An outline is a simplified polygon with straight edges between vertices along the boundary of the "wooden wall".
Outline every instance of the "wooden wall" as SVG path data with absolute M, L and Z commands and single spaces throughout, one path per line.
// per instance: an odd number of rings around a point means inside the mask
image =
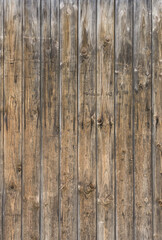
M 162 0 L 0 0 L 0 216 L 0 240 L 162 240 L 162 235 Z

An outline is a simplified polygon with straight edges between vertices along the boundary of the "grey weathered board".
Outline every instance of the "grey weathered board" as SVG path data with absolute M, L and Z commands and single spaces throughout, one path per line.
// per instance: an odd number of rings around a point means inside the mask
M 162 0 L 24 0 L 0 0 L 0 216 L 0 240 L 152 240 L 162 240 L 162 235 Z

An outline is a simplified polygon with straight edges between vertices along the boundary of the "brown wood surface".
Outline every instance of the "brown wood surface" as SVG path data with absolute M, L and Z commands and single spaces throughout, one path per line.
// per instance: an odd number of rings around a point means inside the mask
M 114 239 L 114 229 L 115 223 L 114 216 L 115 212 L 114 203 L 115 198 L 114 197 L 114 0 L 99 0 L 97 7 L 98 11 L 97 24 L 97 235 L 98 239 L 104 240 L 109 239 Z
M 64 240 L 69 239 L 77 239 L 77 196 L 77 1 L 73 0 L 71 1 L 61 0 L 60 3 L 60 70 L 61 92 L 61 137 L 60 178 L 60 190 L 61 194 L 60 199 L 60 239 Z
M 0 10 L 1 8 L 0 15 L 0 23 L 1 21 L 0 28 L 0 217 L 0 240 L 3 240 L 3 227 L 2 229 L 3 221 L 3 202 L 4 198 L 3 189 L 3 163 L 4 163 L 3 159 L 4 151 L 3 142 L 4 130 L 3 125 L 4 127 L 3 120 L 3 85 L 4 81 L 3 69 L 4 71 L 3 65 L 4 61 L 3 46 L 4 41 L 3 40 L 3 0 L 0 0 Z
M 162 0 L 153 0 L 152 3 L 152 84 L 152 97 L 153 119 L 153 142 L 152 140 L 153 148 L 153 167 L 154 171 L 153 178 L 153 217 L 153 228 L 154 226 L 153 236 L 154 240 L 160 240 L 162 237 Z
M 4 214 L 3 227 L 4 231 L 3 240 L 14 239 L 21 239 L 21 145 L 22 137 L 22 106 L 21 108 L 22 100 L 21 102 L 22 78 L 22 4 L 17 0 L 11 1 L 4 1 L 4 124 L 4 191 Z
M 162 0 L 38 0 L 0 0 L 0 216 L 0 240 L 126 240 L 162 240 L 162 129 L 162 82 Z
M 116 163 L 116 235 L 117 239 L 133 239 L 133 140 L 133 106 L 132 83 L 132 0 L 117 1 L 116 1 L 115 24 L 115 104 L 115 123 Z
M 22 236 L 24 240 L 32 239 L 36 240 L 40 239 L 40 172 L 40 163 L 41 143 L 40 139 L 41 131 L 40 119 L 41 115 L 40 100 L 40 0 L 24 0 L 23 13 L 23 60 L 24 62 L 23 67 L 24 89 L 24 144 L 23 149 L 24 153 L 23 166 L 23 203 L 22 222 L 23 226 L 22 231 Z
M 42 89 L 41 93 L 42 109 L 42 177 L 42 217 L 42 221 L 41 225 L 42 229 L 42 239 L 58 239 L 59 229 L 59 212 L 58 208 L 59 204 L 59 140 L 59 100 L 60 96 L 59 91 L 59 0 L 52 1 L 48 0 L 49 1 L 42 1 L 41 18 L 41 83 Z
M 79 120 L 78 153 L 79 157 L 78 162 L 79 186 L 78 185 L 79 195 L 79 232 L 80 240 L 92 240 L 96 239 L 96 171 L 96 105 L 96 61 L 96 1 L 85 0 L 81 0 L 79 7 L 79 52 L 78 50 L 79 58 L 79 69 L 78 73 L 79 79 L 79 93 L 78 91 L 79 99 Z
M 135 179 L 135 239 L 152 239 L 152 173 L 151 169 L 152 165 L 151 158 L 151 122 L 151 13 L 151 0 L 144 0 L 140 1 L 136 0 L 138 1 L 134 1 L 134 15 L 133 52 L 134 54 L 133 59 L 134 71 L 133 75 L 134 83 L 134 145 Z

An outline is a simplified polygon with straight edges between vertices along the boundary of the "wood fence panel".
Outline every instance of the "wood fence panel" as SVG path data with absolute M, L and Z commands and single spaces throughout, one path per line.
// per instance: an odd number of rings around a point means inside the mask
M 61 92 L 61 141 L 60 184 L 60 192 L 61 190 L 60 202 L 61 206 L 60 207 L 60 239 L 64 240 L 69 239 L 77 239 L 77 172 L 77 6 L 77 1 L 73 0 L 71 1 L 61 0 L 60 3 L 60 70 Z
M 41 137 L 41 130 L 40 119 L 41 115 L 40 94 L 40 31 L 40 0 L 24 0 L 23 23 L 23 47 L 24 73 L 23 71 L 24 79 L 24 148 L 23 171 L 23 217 L 22 215 L 23 227 L 22 236 L 24 240 L 33 239 L 40 239 L 40 173 Z
M 134 14 L 133 53 L 133 59 L 134 71 L 133 75 L 134 81 L 134 139 L 134 147 L 135 177 L 135 239 L 152 239 L 152 173 L 151 169 L 152 165 L 151 158 L 151 130 L 152 126 L 151 119 L 151 13 L 151 1 L 147 0 L 137 1 L 134 1 Z
M 161 135 L 162 129 L 162 86 L 161 82 L 162 72 L 162 0 L 50 0 L 0 0 L 0 216 L 0 240 L 68 240 L 118 240 L 122 239 L 143 240 L 162 240 L 162 139 Z
M 42 1 L 41 16 L 41 82 L 41 86 L 42 125 L 42 164 L 41 168 L 42 180 L 41 178 L 42 184 L 42 210 L 42 222 L 41 224 L 42 240 L 47 239 L 53 239 L 58 240 L 59 234 L 59 151 L 59 111 L 60 93 L 59 88 L 60 84 L 59 77 L 59 64 L 60 66 L 59 57 L 59 1 L 44 0 Z
M 133 107 L 132 84 L 132 0 L 116 1 L 115 24 L 115 104 L 115 123 L 116 161 L 116 235 L 117 239 L 133 239 Z
M 153 143 L 152 141 L 153 147 L 153 170 L 154 168 L 153 178 L 154 182 L 153 187 L 153 207 L 154 205 L 153 212 L 153 222 L 154 230 L 153 234 L 154 240 L 160 240 L 162 237 L 162 0 L 152 0 L 152 32 L 153 30 L 152 37 L 152 69 L 153 77 L 152 79 L 153 83 L 152 87 L 152 91 L 153 123 Z
M 17 0 L 7 1 L 5 0 L 4 3 L 4 123 L 5 121 L 4 128 L 4 205 L 3 238 L 4 240 L 13 239 L 21 239 L 21 158 L 22 124 L 22 103 L 21 99 L 22 81 L 22 4 Z
M 115 214 L 114 197 L 114 0 L 99 0 L 97 7 L 98 11 L 97 12 L 97 233 L 98 239 L 104 240 L 109 239 L 114 239 Z

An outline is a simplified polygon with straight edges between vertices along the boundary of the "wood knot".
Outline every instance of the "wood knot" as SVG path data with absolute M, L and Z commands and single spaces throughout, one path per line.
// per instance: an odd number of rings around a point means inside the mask
M 136 203 L 136 204 L 138 208 L 142 208 L 142 204 L 139 202 Z
M 104 207 L 108 207 L 110 204 L 111 206 L 111 204 L 113 200 L 113 196 L 110 194 L 108 194 L 104 197 L 102 197 L 97 199 L 97 203 L 104 206 Z
M 21 172 L 22 168 L 21 164 L 20 163 L 17 167 L 17 171 L 20 172 Z
M 103 118 L 101 118 L 97 120 L 97 124 L 101 129 L 103 126 Z
M 10 105 L 12 110 L 14 109 L 14 111 L 16 111 L 17 105 L 17 101 L 16 96 L 11 96 L 9 100 L 10 101 Z
M 144 200 L 145 203 L 148 204 L 148 199 L 147 196 Z
M 10 185 L 10 187 L 9 188 L 13 190 L 14 189 L 14 185 Z
M 147 104 L 146 106 L 146 112 L 149 112 L 151 110 L 149 106 Z
M 67 15 L 71 15 L 72 11 L 68 5 L 66 13 Z
M 33 120 L 39 117 L 39 108 L 35 108 L 35 109 L 30 110 L 29 114 L 30 112 L 30 115 L 31 120 Z
M 91 120 L 91 128 L 93 126 L 94 122 L 94 117 L 92 115 Z
M 81 51 L 82 62 L 87 59 L 88 59 L 88 52 L 86 47 L 83 47 Z
M 157 202 L 159 202 L 159 206 L 162 207 L 162 199 L 161 199 Z
M 160 143 L 157 143 L 156 147 L 157 145 L 157 149 L 158 147 L 161 151 L 161 147 Z
M 110 129 L 111 129 L 113 125 L 113 122 L 110 117 L 109 122 Z
M 149 72 L 145 72 L 145 74 L 147 77 L 151 74 Z
M 103 46 L 105 48 L 109 45 L 110 41 L 110 40 L 107 36 L 104 41 Z
M 16 190 L 16 185 L 14 183 L 10 183 L 9 188 L 9 190 L 14 191 Z
M 156 129 L 159 123 L 159 118 L 160 117 L 156 116 Z
M 138 83 L 140 84 L 138 85 L 140 90 L 143 90 L 143 86 L 142 83 Z
M 82 186 L 84 185 L 78 185 L 78 189 L 80 193 L 81 193 L 85 196 L 86 200 L 91 192 L 92 193 L 95 189 L 96 187 L 91 183 L 90 183 L 87 185 Z
M 94 191 L 95 188 L 93 184 L 91 182 L 90 184 L 86 186 L 85 193 L 88 194 Z

